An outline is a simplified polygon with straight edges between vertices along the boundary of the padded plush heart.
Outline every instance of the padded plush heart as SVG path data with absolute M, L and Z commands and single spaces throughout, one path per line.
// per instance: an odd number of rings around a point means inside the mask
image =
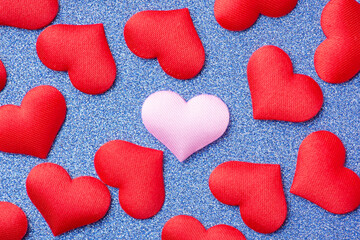
M 26 187 L 28 195 L 32 202 L 40 212 L 45 219 L 51 229 L 52 233 L 56 236 L 76 228 L 93 223 L 104 217 L 108 210 L 110 205 L 111 199 L 110 193 L 106 186 L 98 179 L 88 176 L 72 179 L 64 168 L 56 164 L 50 163 L 44 163 L 38 165 L 31 170 L 26 181 Z
M 56 16 L 59 9 L 58 0 L 1 0 L 0 3 L 0 25 L 3 25 L 32 30 L 42 28 L 50 24 Z
M 301 144 L 299 150 L 295 175 L 290 192 L 306 199 L 314 203 L 328 211 L 337 214 L 344 214 L 355 210 L 360 204 L 360 179 L 358 175 L 351 170 L 344 167 L 346 155 L 346 151 L 340 139 L 332 133 L 327 131 L 317 131 L 306 137 Z
M 215 0 L 214 11 L 215 17 L 217 21 L 223 28 L 234 31 L 241 31 L 246 29 L 250 27 L 255 23 L 258 18 L 260 14 L 270 17 L 280 17 L 285 15 L 291 12 L 295 7 L 297 3 L 297 0 Z
M 225 204 L 230 205 L 239 206 L 242 219 L 247 226 L 256 231 L 262 233 L 271 233 L 279 229 L 282 225 L 286 218 L 287 212 L 287 207 L 281 177 L 280 165 L 274 164 L 259 164 L 234 161 L 230 161 L 222 164 L 215 168 L 211 174 L 209 180 L 209 187 L 216 199 Z
M 12 153 L 23 154 L 29 155 L 41 158 L 46 158 L 50 150 L 54 140 L 65 119 L 66 111 L 66 103 L 62 94 L 55 88 L 51 86 L 43 85 L 31 89 L 25 96 L 20 106 L 10 105 L 5 105 L 0 107 L 0 151 Z
M 226 105 L 222 100 L 215 96 L 203 94 L 195 97 L 187 102 L 178 94 L 170 91 L 159 91 L 149 96 L 145 101 L 142 108 L 142 119 L 144 124 L 148 131 L 165 145 L 177 158 L 181 162 L 197 151 L 203 148 L 216 140 L 223 135 L 227 128 L 229 123 L 229 111 Z
M 172 218 L 166 223 L 162 231 L 162 240 L 246 240 L 243 234 L 235 228 L 227 225 L 217 225 L 212 227 L 207 230 L 204 227 L 198 220 L 190 216 L 183 215 L 179 215 Z
M 327 39 L 320 44 L 315 53 L 314 62 L 316 71 L 321 79 L 330 83 L 340 83 L 348 81 L 356 75 L 360 70 L 360 3 L 355 0 L 331 0 L 325 7 L 322 13 L 321 20 L 321 26 Z
M 119 201 L 124 211 L 131 216 L 137 219 L 144 219 L 152 217 L 160 211 L 165 199 L 165 195 L 163 175 L 163 152 L 158 150 L 142 147 L 125 141 L 115 140 L 104 144 L 96 153 L 94 161 L 95 168 L 97 173 L 103 182 L 113 187 L 119 188 Z
M 5 87 L 6 83 L 7 74 L 6 71 L 4 64 L 3 65 L 2 61 L 0 61 L 0 91 Z
M 306 121 L 314 117 L 321 109 L 323 102 L 323 96 L 322 91 L 318 84 L 311 78 L 305 75 L 294 74 L 291 60 L 287 54 L 279 48 L 274 46 L 264 46 L 253 53 L 249 61 L 247 69 L 248 80 L 251 94 L 253 109 L 253 115 L 255 119 L 288 121 L 293 122 L 301 122 Z
M 69 77 L 75 88 L 85 93 L 92 94 L 101 94 L 111 88 L 116 76 L 116 66 L 105 35 L 103 24 L 83 25 L 67 25 L 59 24 L 48 27 L 39 35 L 36 46 L 37 52 L 40 59 L 44 65 L 53 70 L 60 71 L 68 71 Z
M 139 57 L 148 59 L 157 58 L 161 67 L 166 73 L 175 78 L 182 79 L 189 79 L 195 77 L 201 70 L 204 64 L 205 58 L 205 54 L 203 46 L 194 26 L 188 9 L 184 9 L 165 11 L 143 11 L 136 14 L 129 19 L 124 28 L 124 36 L 127 45 L 132 52 Z
M 8 202 L 0 202 L 0 239 L 7 240 L 21 240 L 25 235 L 26 234 L 28 225 L 26 216 L 24 212 L 20 208 L 13 204 Z

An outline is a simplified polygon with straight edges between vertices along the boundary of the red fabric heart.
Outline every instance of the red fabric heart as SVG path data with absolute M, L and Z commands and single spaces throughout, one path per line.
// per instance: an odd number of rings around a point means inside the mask
M 0 239 L 7 240 L 21 240 L 25 235 L 26 234 L 28 225 L 26 216 L 24 212 L 20 208 L 13 204 L 8 202 L 0 202 Z
M 297 163 L 295 175 L 290 192 L 306 199 L 314 203 L 328 211 L 337 214 L 344 214 L 355 210 L 360 204 L 360 179 L 358 175 L 351 170 L 344 167 L 346 155 L 346 151 L 340 139 L 332 133 L 327 131 L 319 131 L 311 134 L 304 139 L 299 148 Z
M 158 150 L 142 147 L 125 141 L 115 140 L 105 144 L 95 153 L 94 163 L 96 171 L 102 181 L 108 185 L 119 189 L 119 201 L 124 211 L 132 217 L 138 219 L 144 219 L 152 217 L 160 211 L 164 202 L 165 196 L 163 173 L 163 152 Z
M 255 23 L 258 18 L 260 14 L 270 17 L 280 17 L 286 15 L 292 11 L 297 4 L 297 0 L 215 0 L 214 11 L 215 17 L 218 23 L 224 28 L 233 31 L 241 31 L 246 29 L 250 27 Z
M 53 70 L 60 71 L 68 71 L 70 79 L 75 88 L 85 93 L 92 94 L 100 94 L 110 89 L 116 77 L 116 66 L 106 38 L 104 28 L 102 24 L 86 25 L 67 25 L 59 24 L 48 27 L 39 35 L 36 46 L 37 52 L 40 59 L 44 65 Z
M 162 240 L 246 240 L 245 236 L 239 231 L 235 228 L 227 225 L 217 225 L 212 227 L 207 230 L 204 227 L 198 220 L 190 216 L 183 215 L 179 215 L 172 218 L 166 223 L 162 231 Z
M 28 1 L 20 0 L 0 0 L 0 25 L 3 25 L 32 30 L 42 28 L 50 24 L 56 16 L 58 12 L 59 7 L 58 0 L 26 0 Z
M 32 202 L 40 212 L 45 219 L 51 229 L 52 233 L 56 236 L 76 228 L 93 223 L 104 217 L 110 207 L 111 197 L 108 188 L 99 180 L 95 178 L 87 176 L 72 179 L 64 168 L 56 164 L 50 163 L 44 163 L 38 165 L 31 170 L 26 181 L 26 187 L 28 195 Z
M 124 28 L 124 36 L 127 45 L 132 52 L 139 57 L 148 59 L 157 58 L 162 69 L 169 75 L 175 78 L 182 79 L 189 79 L 195 77 L 201 70 L 204 64 L 205 58 L 205 54 L 203 46 L 194 26 L 189 11 L 186 7 L 185 9 L 165 11 L 143 11 L 136 14 L 129 19 Z
M 66 103 L 62 94 L 55 88 L 51 86 L 43 85 L 31 89 L 25 96 L 20 106 L 6 105 L 0 107 L 0 151 L 12 153 L 23 154 L 29 155 L 41 158 L 46 158 L 50 150 L 54 140 L 65 119 L 66 111 Z
M 6 71 L 4 64 L 3 65 L 2 61 L 0 61 L 0 91 L 5 87 L 6 83 L 7 74 Z
M 356 75 L 360 70 L 360 4 L 355 0 L 331 0 L 325 7 L 322 13 L 321 20 L 321 24 L 323 31 L 327 38 L 327 39 L 320 44 L 315 53 L 314 62 L 316 71 L 321 79 L 330 83 L 340 83 L 348 81 Z
M 218 165 L 210 175 L 209 186 L 211 191 L 217 200 L 225 204 L 230 205 L 239 206 L 242 219 L 247 226 L 256 231 L 262 233 L 271 233 L 279 229 L 282 225 L 286 218 L 287 212 L 287 207 L 281 177 L 280 165 L 274 164 L 260 164 L 232 161 Z
M 290 58 L 284 51 L 277 47 L 273 46 L 264 46 L 253 53 L 249 61 L 247 69 L 248 80 L 251 93 L 253 109 L 253 115 L 255 119 L 288 121 L 293 122 L 301 122 L 309 120 L 319 112 L 323 103 L 323 95 L 320 87 L 313 79 L 305 75 L 294 74 L 292 64 Z

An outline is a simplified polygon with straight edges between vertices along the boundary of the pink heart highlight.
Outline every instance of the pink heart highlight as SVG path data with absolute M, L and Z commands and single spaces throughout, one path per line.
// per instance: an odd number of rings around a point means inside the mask
M 181 162 L 188 158 L 189 156 L 213 142 L 223 135 L 227 128 L 229 123 L 229 111 L 227 106 L 222 100 L 215 96 L 203 94 L 195 97 L 187 102 L 179 95 L 171 91 L 159 91 L 149 96 L 145 101 L 142 108 L 142 119 L 144 124 L 148 131 L 168 148 L 177 158 Z

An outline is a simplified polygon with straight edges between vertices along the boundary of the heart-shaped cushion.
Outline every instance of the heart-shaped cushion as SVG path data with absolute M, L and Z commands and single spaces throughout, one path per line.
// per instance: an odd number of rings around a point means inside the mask
M 262 233 L 271 233 L 279 229 L 282 225 L 286 218 L 287 212 L 287 207 L 281 177 L 280 165 L 274 164 L 259 164 L 235 161 L 231 161 L 221 164 L 215 168 L 211 174 L 209 180 L 209 187 L 216 199 L 223 203 L 228 205 L 239 206 L 242 219 L 247 226 L 256 231 Z
M 28 224 L 26 216 L 24 212 L 17 206 L 11 203 L 7 202 L 0 202 L 0 239 L 5 240 L 21 240 L 25 235 L 27 231 Z
M 342 83 L 347 81 L 354 77 L 360 70 L 360 2 L 355 0 L 331 0 L 325 7 L 322 13 L 321 20 L 321 24 L 323 31 L 327 38 L 327 39 L 320 44 L 315 53 L 314 60 L 315 68 L 320 78 L 325 81 L 331 83 Z
M 32 30 L 42 28 L 50 24 L 56 16 L 58 12 L 59 7 L 58 0 L 1 0 L 0 3 L 0 25 L 3 25 Z
M 68 71 L 69 77 L 74 87 L 83 92 L 89 94 L 100 94 L 110 89 L 116 77 L 116 66 L 105 35 L 103 24 L 83 25 L 70 25 L 58 24 L 46 28 L 39 36 L 37 40 L 36 47 L 38 55 L 43 64 L 49 68 L 56 71 Z
M 183 9 L 166 11 L 143 11 L 136 14 L 129 19 L 124 28 L 124 36 L 127 45 L 132 52 L 139 57 L 148 59 L 157 58 L 161 67 L 166 73 L 175 78 L 182 79 L 189 79 L 195 77 L 201 70 L 204 64 L 205 58 L 205 52 L 201 41 L 194 26 L 188 8 Z
M 31 89 L 25 96 L 20 106 L 10 105 L 5 105 L 0 107 L 0 150 L 5 152 L 30 155 L 41 158 L 46 158 L 50 150 L 54 140 L 65 119 L 66 111 L 66 103 L 62 94 L 55 88 L 51 86 L 43 85 Z
M 248 81 L 251 93 L 254 119 L 287 121 L 294 122 L 301 122 L 306 121 L 314 117 L 321 109 L 323 102 L 323 96 L 322 91 L 318 84 L 311 78 L 305 75 L 294 74 L 291 60 L 287 54 L 280 48 L 273 46 L 264 46 L 253 53 L 249 61 L 247 69 Z
M 193 217 L 185 215 L 180 215 L 172 218 L 166 223 L 162 231 L 162 240 L 246 240 L 245 236 L 241 232 L 235 228 L 227 225 L 217 225 L 212 227 L 207 230 L 205 228 L 198 220 Z
M 56 164 L 50 163 L 44 163 L 38 165 L 31 170 L 26 181 L 26 189 L 29 197 L 32 202 L 40 212 L 45 219 L 55 237 L 56 236 L 79 227 L 93 223 L 104 217 L 108 210 L 110 205 L 111 199 L 110 193 L 107 187 L 99 180 L 93 177 L 85 176 L 72 179 L 64 168 Z
M 102 181 L 108 185 L 119 188 L 119 201 L 124 211 L 131 216 L 137 219 L 144 219 L 152 217 L 160 211 L 165 199 L 165 193 L 163 175 L 163 152 L 158 150 L 142 147 L 126 141 L 118 140 L 114 140 L 103 145 L 95 154 L 94 163 L 96 171 Z
M 4 86 L 5 87 L 6 83 L 7 79 L 6 81 L 7 75 L 6 70 L 4 65 L 0 59 L 0 91 L 3 90 Z
M 203 148 L 216 140 L 223 135 L 227 128 L 229 123 L 229 111 L 225 103 L 216 96 L 203 94 L 195 97 L 187 102 L 178 94 L 170 91 L 159 91 L 149 96 L 145 101 L 142 108 L 142 119 L 144 124 L 148 131 L 166 146 L 176 156 L 179 161 L 183 161 L 195 152 Z
M 306 199 L 316 204 L 326 210 L 335 214 L 344 214 L 355 210 L 360 204 L 360 178 L 356 173 L 349 169 L 344 167 L 346 155 L 346 151 L 340 139 L 332 133 L 327 131 L 317 131 L 306 137 L 301 144 L 299 149 L 296 168 L 295 175 L 290 192 Z
M 215 17 L 217 21 L 223 28 L 234 31 L 241 31 L 246 29 L 250 27 L 255 23 L 258 18 L 260 14 L 270 17 L 280 17 L 285 15 L 291 12 L 295 7 L 297 3 L 297 0 L 215 0 L 214 11 Z

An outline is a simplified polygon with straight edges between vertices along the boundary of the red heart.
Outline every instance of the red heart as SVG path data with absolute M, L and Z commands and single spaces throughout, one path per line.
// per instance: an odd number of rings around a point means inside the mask
M 231 0 L 215 0 L 214 11 L 215 17 L 217 21 L 223 28 L 234 31 L 241 31 L 246 29 L 250 27 L 255 23 L 258 18 L 260 14 L 270 17 L 280 17 L 285 15 L 289 13 L 294 9 L 297 4 L 297 0 Z
M 6 83 L 7 74 L 6 71 L 5 67 L 2 62 L 1 60 L 0 63 L 0 91 L 5 87 Z
M 0 239 L 7 240 L 21 240 L 25 235 L 26 234 L 28 225 L 26 216 L 24 212 L 20 208 L 13 204 L 8 202 L 0 202 Z
M 355 0 L 331 0 L 325 7 L 322 13 L 321 20 L 321 26 L 327 39 L 320 44 L 315 53 L 314 62 L 316 70 L 320 78 L 329 83 L 340 83 L 348 81 L 356 75 L 360 70 L 360 3 Z
M 85 93 L 92 94 L 100 94 L 110 89 L 116 77 L 116 65 L 108 45 L 103 25 L 102 24 L 86 25 L 67 25 L 59 24 L 48 27 L 39 35 L 36 46 L 38 55 L 43 64 L 49 68 L 58 71 L 68 71 L 70 79 L 75 88 Z
M 26 187 L 28 195 L 32 202 L 40 212 L 45 219 L 51 229 L 52 233 L 56 236 L 76 228 L 93 223 L 104 217 L 108 210 L 110 205 L 111 199 L 110 193 L 108 189 L 102 182 L 95 178 L 87 176 L 72 179 L 64 168 L 56 164 L 50 163 L 44 163 L 38 165 L 31 170 L 26 181 Z
M 306 137 L 301 144 L 299 150 L 295 175 L 290 192 L 306 199 L 314 203 L 328 211 L 337 214 L 344 214 L 355 210 L 360 204 L 360 179 L 358 175 L 351 170 L 344 167 L 346 155 L 346 151 L 340 139 L 332 133 L 327 131 L 317 131 Z
M 262 233 L 271 233 L 279 229 L 282 225 L 286 218 L 287 212 L 287 207 L 281 177 L 280 165 L 274 164 L 260 164 L 232 161 L 218 165 L 210 175 L 209 186 L 211 191 L 215 197 L 221 202 L 228 205 L 240 206 L 240 210 L 241 216 L 245 224 L 255 231 Z
M 248 80 L 251 93 L 253 109 L 253 115 L 255 119 L 288 121 L 293 122 L 301 122 L 309 120 L 319 112 L 323 103 L 323 95 L 320 87 L 313 79 L 305 75 L 294 74 L 292 64 L 290 58 L 284 51 L 277 47 L 273 46 L 264 46 L 253 53 L 249 61 L 247 69 Z
M 245 236 L 239 231 L 235 228 L 227 225 L 217 225 L 212 227 L 207 230 L 204 227 L 198 220 L 190 216 L 183 215 L 179 215 L 172 218 L 166 223 L 162 231 L 162 240 L 246 240 Z
M 157 58 L 161 67 L 166 73 L 175 78 L 182 79 L 189 79 L 195 77 L 201 70 L 204 64 L 205 58 L 205 54 L 203 46 L 194 26 L 189 11 L 186 7 L 185 9 L 166 11 L 143 11 L 136 14 L 129 19 L 124 28 L 124 35 L 126 43 L 130 50 L 139 57 L 148 59 Z
M 142 147 L 125 141 L 115 140 L 105 144 L 96 152 L 94 162 L 96 171 L 102 181 L 108 185 L 119 189 L 119 201 L 124 211 L 135 219 L 144 219 L 152 217 L 160 211 L 164 202 L 165 196 L 163 173 L 163 152 L 158 150 Z
M 42 28 L 50 24 L 56 16 L 58 12 L 59 7 L 58 0 L 26 0 L 28 1 L 20 0 L 0 0 L 0 25 L 3 25 L 21 28 L 32 30 Z
M 0 109 L 0 150 L 5 152 L 30 155 L 41 158 L 46 158 L 50 150 L 54 140 L 65 119 L 66 111 L 66 103 L 62 94 L 55 88 L 51 86 L 43 85 L 31 89 L 25 96 L 20 106 L 9 105 L 1 106 Z

